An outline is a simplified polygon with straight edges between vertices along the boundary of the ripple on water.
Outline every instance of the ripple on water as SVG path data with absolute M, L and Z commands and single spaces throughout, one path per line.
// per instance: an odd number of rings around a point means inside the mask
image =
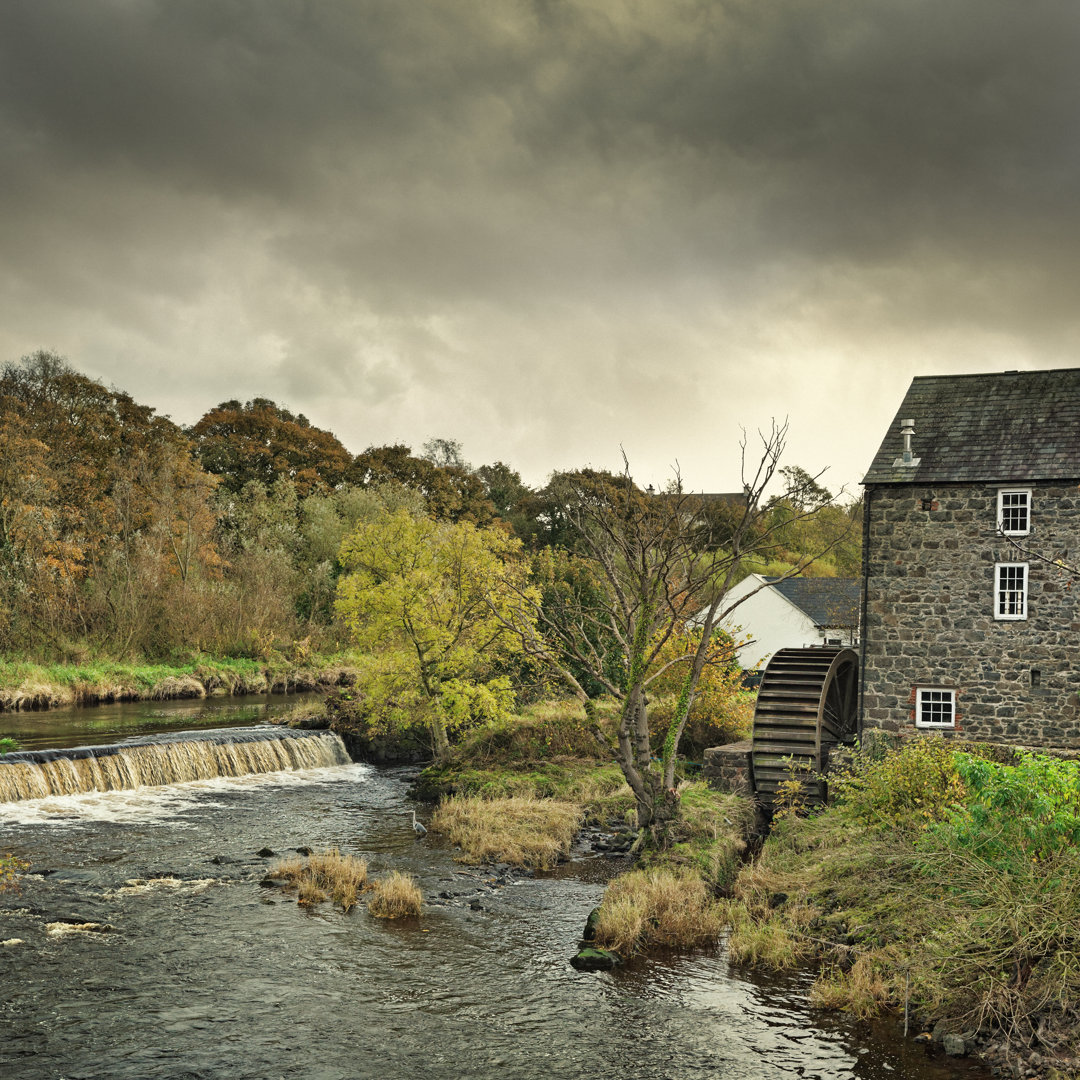
M 822 1080 L 953 1077 L 908 1054 L 910 1046 L 821 1018 L 804 1007 L 799 980 L 776 983 L 731 975 L 722 952 L 640 961 L 612 973 L 581 974 L 567 964 L 587 914 L 602 895 L 603 881 L 582 881 L 569 870 L 498 887 L 491 874 L 461 867 L 434 836 L 414 841 L 404 780 L 360 765 L 334 771 L 192 785 L 176 790 L 98 795 L 74 817 L 3 818 L 6 841 L 35 863 L 21 896 L 0 895 L 5 939 L 22 938 L 25 944 L 0 950 L 0 1012 L 7 1036 L 0 1043 L 2 1074 L 26 1080 L 64 1076 L 118 1080 L 179 1077 L 455 1080 L 496 1075 L 501 1079 L 760 1080 L 794 1077 Z M 272 859 L 256 854 L 266 847 L 281 855 L 301 846 L 339 849 L 368 858 L 373 876 L 397 868 L 416 875 L 427 897 L 456 892 L 407 926 L 374 919 L 361 907 L 348 916 L 327 906 L 305 911 L 283 893 L 258 887 Z M 107 935 L 67 930 L 57 937 L 47 927 L 64 920 L 113 926 Z

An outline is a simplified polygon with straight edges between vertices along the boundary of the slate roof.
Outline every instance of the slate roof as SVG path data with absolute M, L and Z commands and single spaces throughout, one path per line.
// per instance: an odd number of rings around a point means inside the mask
M 861 579 L 841 578 L 815 578 L 791 577 L 786 579 L 766 578 L 775 590 L 806 613 L 809 618 L 819 627 L 842 627 L 858 625 L 861 584 Z
M 1080 480 L 1080 367 L 1053 370 L 915 377 L 862 483 L 869 484 L 971 481 Z M 914 418 L 913 456 L 921 460 L 914 468 L 893 465 L 904 449 L 899 420 Z

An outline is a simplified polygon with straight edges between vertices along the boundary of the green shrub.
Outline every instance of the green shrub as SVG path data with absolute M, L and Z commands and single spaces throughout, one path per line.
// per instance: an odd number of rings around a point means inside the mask
M 18 891 L 18 874 L 27 870 L 30 866 L 29 862 L 9 853 L 0 854 L 0 892 Z
M 841 805 L 845 815 L 865 824 L 908 835 L 917 833 L 934 823 L 946 820 L 952 808 L 965 800 L 966 790 L 957 766 L 957 755 L 946 741 L 935 738 L 911 738 L 895 751 L 878 760 L 862 765 L 847 775 L 830 775 L 830 788 L 835 802 Z
M 1014 765 L 1004 765 L 963 753 L 955 755 L 958 777 L 967 790 L 967 804 L 949 809 L 946 820 L 934 826 L 926 843 L 975 855 L 1012 874 L 1024 869 L 1032 862 L 1044 862 L 1080 845 L 1080 763 L 1022 751 Z

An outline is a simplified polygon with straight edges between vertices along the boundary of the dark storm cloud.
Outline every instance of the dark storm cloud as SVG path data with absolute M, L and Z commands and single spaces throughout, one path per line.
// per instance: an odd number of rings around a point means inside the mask
M 184 407 L 197 411 L 254 383 L 245 369 L 256 368 L 299 407 L 343 425 L 348 397 L 373 437 L 457 435 L 486 455 L 557 464 L 568 421 L 615 445 L 623 427 L 639 431 L 643 457 L 686 460 L 675 436 L 720 410 L 731 421 L 748 395 L 780 415 L 862 379 L 890 405 L 896 380 L 876 389 L 876 366 L 913 354 L 917 371 L 979 362 L 991 345 L 1014 365 L 1071 362 L 1077 335 L 1080 8 L 1064 3 L 987 0 L 745 0 L 738 2 L 465 3 L 141 2 L 32 2 L 0 7 L 0 296 L 19 313 L 0 344 L 63 344 L 73 359 L 123 383 L 139 376 L 208 385 Z

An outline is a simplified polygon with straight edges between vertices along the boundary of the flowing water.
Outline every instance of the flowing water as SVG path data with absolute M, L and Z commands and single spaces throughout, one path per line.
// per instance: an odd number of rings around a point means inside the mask
M 578 974 L 567 962 L 617 860 L 581 858 L 550 875 L 531 877 L 463 867 L 435 836 L 414 840 L 403 772 L 352 764 L 299 765 L 286 770 L 0 803 L 0 845 L 33 862 L 19 894 L 0 894 L 0 1074 L 12 1080 L 109 1080 L 165 1078 L 446 1080 L 471 1077 L 767 1080 L 786 1077 L 938 1080 L 987 1074 L 925 1053 L 886 1024 L 874 1029 L 810 1011 L 804 1003 L 808 976 L 766 980 L 732 972 L 722 950 L 643 961 L 611 973 Z M 332 847 L 367 858 L 374 876 L 396 868 L 416 875 L 427 901 L 422 918 L 398 923 L 375 919 L 360 907 L 347 915 L 327 905 L 305 910 L 287 893 L 260 884 L 277 856 Z

